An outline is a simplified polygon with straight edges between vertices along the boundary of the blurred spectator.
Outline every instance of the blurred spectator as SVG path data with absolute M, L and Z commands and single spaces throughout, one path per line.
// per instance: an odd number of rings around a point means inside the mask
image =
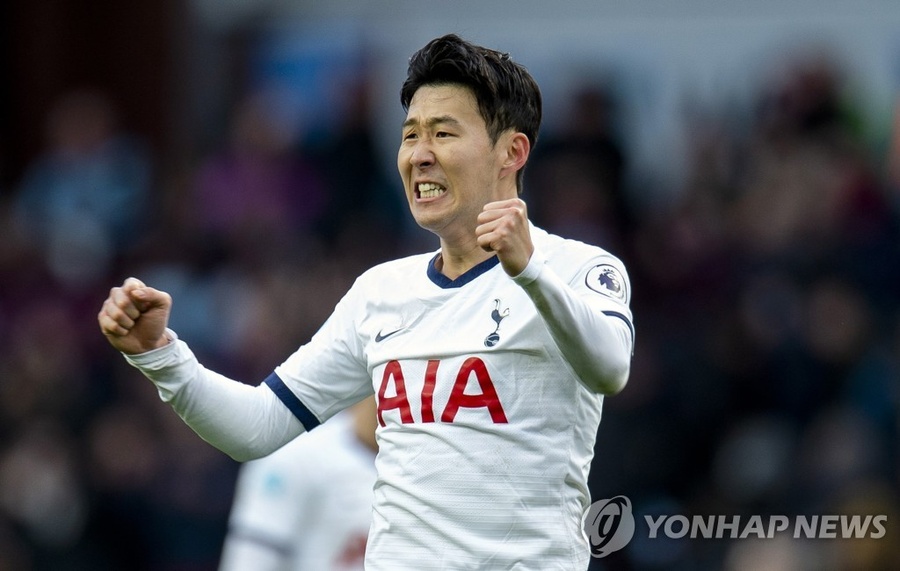
M 153 543 L 157 540 L 154 525 L 153 487 L 160 479 L 165 466 L 164 458 L 168 451 L 166 442 L 157 436 L 159 431 L 153 416 L 136 403 L 120 399 L 97 411 L 85 434 L 85 446 L 88 462 L 86 473 L 89 481 L 93 508 L 84 541 L 98 545 L 98 558 L 107 568 L 151 569 L 164 549 Z
M 386 163 L 376 144 L 373 128 L 372 89 L 371 79 L 364 71 L 358 80 L 350 82 L 340 90 L 345 96 L 338 122 L 317 149 L 317 158 L 327 177 L 331 199 L 323 225 L 323 231 L 332 249 L 351 259 L 366 258 L 370 260 L 390 257 L 390 253 L 401 247 L 416 249 L 414 245 L 402 243 L 410 225 L 404 195 L 395 175 L 394 165 Z
M 0 458 L 0 512 L 22 529 L 24 537 L 43 554 L 44 563 L 52 566 L 77 553 L 76 547 L 84 529 L 89 506 L 78 468 L 75 443 L 62 424 L 52 417 L 44 417 L 25 426 L 6 447 Z
M 294 145 L 289 132 L 281 126 L 264 92 L 247 94 L 236 104 L 229 119 L 227 146 L 206 158 L 199 167 L 189 203 L 190 222 L 208 243 L 206 247 L 225 255 L 237 255 L 244 264 L 274 257 L 272 251 L 290 250 L 298 240 L 309 240 L 315 237 L 318 227 L 331 199 L 318 168 Z
M 738 195 L 729 218 L 733 238 L 748 254 L 768 256 L 776 260 L 791 256 L 811 256 L 805 264 L 821 263 L 828 254 L 825 249 L 842 250 L 842 239 L 854 246 L 865 240 L 878 239 L 886 232 L 890 217 L 886 196 L 879 184 L 873 161 L 865 157 L 865 148 L 858 135 L 853 106 L 844 100 L 841 73 L 833 61 L 820 54 L 815 57 L 798 59 L 788 70 L 787 74 L 762 94 L 740 177 L 736 179 Z
M 126 252 L 142 237 L 147 219 L 152 219 L 149 197 L 152 181 L 151 159 L 141 139 L 121 131 L 115 105 L 105 93 L 90 88 L 67 93 L 55 105 L 47 118 L 45 151 L 27 168 L 16 195 L 14 205 L 16 222 L 35 247 L 54 276 L 71 287 L 78 287 L 105 273 L 118 255 Z
M 534 160 L 526 174 L 528 178 L 524 197 L 530 205 L 530 213 L 537 224 L 552 232 L 602 246 L 615 253 L 622 253 L 626 233 L 631 229 L 631 213 L 625 197 L 624 182 L 626 159 L 614 129 L 616 107 L 610 91 L 584 85 L 571 94 L 571 103 L 567 105 L 564 123 L 558 132 L 548 131 L 540 139 L 534 150 Z
M 889 136 L 887 157 L 886 164 L 886 175 L 890 187 L 893 204 L 897 205 L 900 200 L 900 98 L 899 96 L 894 106 L 892 121 Z

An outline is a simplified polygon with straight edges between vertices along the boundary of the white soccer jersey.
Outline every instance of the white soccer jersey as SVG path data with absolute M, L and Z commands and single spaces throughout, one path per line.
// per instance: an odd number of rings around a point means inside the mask
M 266 382 L 308 429 L 374 391 L 379 409 L 377 472 L 373 520 L 366 559 L 367 569 L 388 571 L 484 569 L 573 570 L 587 568 L 590 553 L 580 529 L 582 515 L 590 502 L 587 482 L 603 397 L 587 389 L 562 354 L 528 294 L 491 258 L 452 282 L 433 268 L 434 253 L 384 263 L 362 275 L 313 339 L 279 366 Z M 630 352 L 633 341 L 628 277 L 620 261 L 598 247 L 556 237 L 532 226 L 532 238 L 547 267 L 589 304 L 594 317 L 611 320 L 629 340 L 622 345 Z
M 358 439 L 350 412 L 336 416 L 310 434 L 302 435 L 270 455 L 242 465 L 229 523 L 229 531 L 221 558 L 220 571 L 309 571 L 361 571 L 372 512 L 372 490 L 375 480 L 374 451 Z

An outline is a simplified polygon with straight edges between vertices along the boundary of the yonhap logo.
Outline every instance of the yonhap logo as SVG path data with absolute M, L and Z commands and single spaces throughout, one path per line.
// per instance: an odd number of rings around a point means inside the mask
M 635 530 L 635 522 L 632 512 L 631 501 L 626 497 L 621 495 L 605 500 L 599 500 L 591 504 L 585 514 L 583 522 L 583 531 L 590 546 L 592 557 L 601 558 L 606 556 L 625 547 L 633 537 Z
M 641 519 L 647 523 L 638 529 L 629 497 L 621 495 L 592 503 L 586 511 L 582 521 L 583 534 L 589 545 L 592 557 L 603 558 L 626 547 L 637 532 L 641 539 L 695 540 L 699 539 L 764 540 L 785 537 L 795 540 L 813 539 L 824 540 L 878 540 L 887 537 L 888 514 L 802 514 L 790 516 L 780 514 L 758 515 L 644 514 Z

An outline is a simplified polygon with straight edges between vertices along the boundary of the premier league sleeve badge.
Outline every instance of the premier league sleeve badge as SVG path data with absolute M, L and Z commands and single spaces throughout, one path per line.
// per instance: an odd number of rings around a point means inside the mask
M 600 264 L 590 269 L 585 278 L 586 284 L 591 290 L 624 303 L 627 301 L 627 282 L 622 276 L 621 272 L 614 266 L 609 264 Z

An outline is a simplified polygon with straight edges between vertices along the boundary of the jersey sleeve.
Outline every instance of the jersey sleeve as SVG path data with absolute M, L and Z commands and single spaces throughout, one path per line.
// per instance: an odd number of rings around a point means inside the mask
M 595 392 L 614 395 L 623 388 L 628 378 L 635 334 L 630 307 L 630 282 L 621 261 L 611 255 L 598 253 L 588 258 L 574 259 L 564 257 L 561 263 L 567 265 L 568 281 L 562 278 L 540 251 L 536 250 L 524 271 L 513 279 L 524 289 L 535 304 L 560 352 L 586 387 Z
M 373 389 L 367 366 L 363 348 L 358 332 L 358 319 L 365 315 L 366 288 L 361 277 L 336 306 L 334 312 L 308 343 L 302 346 L 277 367 L 265 382 L 274 393 L 309 431 L 335 414 L 372 394 Z
M 125 359 L 154 383 L 162 400 L 170 404 L 177 414 L 204 440 L 239 461 L 246 461 L 267 455 L 303 432 L 304 428 L 264 385 L 253 386 L 233 380 L 202 366 L 188 346 L 170 329 L 169 334 L 172 341 L 163 347 L 137 355 L 124 355 Z

